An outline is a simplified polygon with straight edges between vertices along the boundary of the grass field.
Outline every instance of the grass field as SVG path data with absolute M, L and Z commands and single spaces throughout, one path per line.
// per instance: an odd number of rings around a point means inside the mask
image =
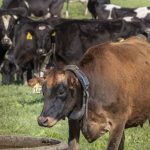
M 42 95 L 38 94 L 32 94 L 31 89 L 25 86 L 22 86 L 13 85 L 9 86 L 0 86 L 0 134 L 3 135 L 26 135 L 47 137 L 58 138 L 63 140 L 67 142 L 68 135 L 68 131 L 67 120 L 63 121 L 61 121 L 54 127 L 49 129 L 47 128 L 43 128 L 38 126 L 37 121 L 37 117 L 40 113 L 42 109 L 43 102 Z M 125 150 L 150 150 L 150 128 L 148 123 L 145 123 L 144 127 L 142 128 L 139 127 L 126 130 L 126 137 Z M 95 142 L 91 144 L 87 144 L 89 143 L 83 138 L 85 137 L 81 137 L 80 142 L 80 150 L 104 150 L 107 144 L 108 139 L 108 135 L 105 135 L 105 136 Z M 150 5 L 150 0 L 113 0 L 112 2 L 116 4 L 129 7 L 146 6 Z M 80 18 L 85 17 L 83 16 L 84 10 L 84 6 L 79 3 L 75 4 L 70 5 L 70 13 L 71 17 Z

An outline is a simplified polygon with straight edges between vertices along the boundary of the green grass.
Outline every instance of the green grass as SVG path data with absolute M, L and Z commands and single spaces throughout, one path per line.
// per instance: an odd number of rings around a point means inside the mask
M 63 140 L 67 142 L 68 134 L 68 129 L 67 120 L 63 121 L 60 121 L 57 125 L 50 129 L 46 128 L 39 127 L 37 123 L 37 118 L 41 112 L 43 103 L 42 96 L 39 94 L 32 94 L 31 89 L 25 86 L 20 86 L 13 85 L 9 86 L 0 86 L 0 135 L 26 135 L 47 137 L 58 138 Z M 126 130 L 126 137 L 125 150 L 150 150 L 150 128 L 148 123 L 146 123 L 143 128 L 138 127 Z M 104 136 L 95 142 L 90 144 L 85 140 L 83 136 L 81 136 L 80 143 L 80 150 L 104 150 L 107 144 L 108 139 L 108 135 Z M 127 7 L 133 7 L 146 6 L 150 5 L 150 0 L 113 0 L 112 3 Z M 70 12 L 70 16 L 73 18 L 86 18 L 83 16 L 85 8 L 80 2 L 75 4 L 71 4 L 69 8 Z M 63 12 L 65 12 L 65 6 Z M 85 17 L 91 17 L 89 15 Z
M 113 4 L 122 5 L 120 6 L 129 7 L 139 7 L 146 6 L 150 6 L 150 0 L 111 0 Z

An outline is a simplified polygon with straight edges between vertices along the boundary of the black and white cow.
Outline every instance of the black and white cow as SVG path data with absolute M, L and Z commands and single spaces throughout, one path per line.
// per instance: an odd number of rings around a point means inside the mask
M 6 45 L 11 45 L 12 43 L 13 34 L 14 26 L 19 20 L 20 19 L 23 17 L 25 17 L 27 14 L 25 9 L 23 8 L 15 8 L 11 9 L 8 9 L 10 10 L 4 9 L 0 9 L 0 29 L 2 32 L 0 34 L 0 40 L 1 44 Z
M 132 8 L 125 8 L 117 5 L 111 4 L 110 5 L 110 0 L 106 1 L 108 0 L 89 0 L 88 4 L 88 8 L 91 13 L 92 14 L 94 18 L 103 19 L 115 19 L 122 18 L 127 21 L 131 21 L 137 18 L 138 19 L 144 19 L 149 20 L 150 18 L 150 7 L 146 7 Z
M 12 0 L 5 0 L 3 3 L 2 7 L 5 8 L 9 9 L 10 8 L 24 7 L 27 11 L 28 12 L 28 16 L 35 17 L 49 18 L 50 17 L 60 17 L 61 15 L 61 11 L 63 7 L 65 0 L 46 0 L 48 1 L 42 0 L 14 0 L 16 1 Z
M 48 33 L 48 36 L 41 36 L 42 40 L 36 40 L 37 36 L 35 32 L 36 27 L 32 26 L 33 30 L 33 36 L 35 36 L 35 40 L 31 41 L 33 45 L 37 44 L 37 41 L 46 41 L 46 38 L 49 38 L 47 42 L 44 44 L 48 43 L 49 50 L 51 50 L 52 48 L 53 55 L 52 59 L 49 60 L 50 65 L 55 64 L 59 66 L 66 64 L 76 63 L 82 56 L 86 50 L 90 47 L 100 43 L 103 43 L 107 41 L 115 41 L 120 37 L 124 38 L 144 32 L 144 29 L 142 25 L 138 22 L 139 23 L 135 22 L 128 23 L 122 20 L 112 21 L 82 20 L 63 20 L 62 23 L 61 23 L 57 25 L 53 28 L 48 28 L 43 26 L 43 25 L 37 29 L 42 31 L 40 32 Z M 24 61 L 28 61 L 27 57 L 34 59 L 33 57 L 38 56 L 36 50 L 31 56 L 29 50 L 31 50 L 31 48 L 27 49 L 22 49 L 20 44 L 24 42 L 24 43 L 28 42 L 25 37 L 27 36 L 27 32 L 25 28 L 22 26 L 22 30 L 18 31 L 22 34 L 17 33 L 18 35 L 18 39 L 22 39 L 20 43 L 16 43 L 16 47 L 10 51 L 9 51 L 8 55 L 8 59 L 16 64 L 16 66 L 23 66 L 25 62 Z M 23 36 L 20 35 L 23 34 Z M 54 41 L 51 40 L 54 39 Z M 42 49 L 41 52 L 43 51 Z M 25 58 L 26 55 L 26 60 Z
M 67 21 L 67 19 L 62 19 L 52 18 L 45 20 L 32 20 L 28 18 L 20 20 L 20 22 L 16 25 L 15 26 L 15 31 L 14 35 L 13 46 L 8 52 L 6 56 L 6 57 L 9 61 L 19 65 L 20 69 L 21 68 L 25 65 L 24 64 L 31 60 L 34 60 L 34 71 L 37 72 L 41 67 L 46 56 L 49 55 L 51 50 L 52 50 L 53 42 L 52 43 L 53 37 L 52 32 L 55 26 L 62 23 L 63 22 Z M 21 43 L 20 41 L 21 38 Z M 14 61 L 15 59 L 15 63 Z
M 27 79 L 29 79 L 32 77 L 33 63 L 34 63 L 32 57 L 36 56 L 36 40 L 34 36 L 33 35 L 35 34 L 34 29 L 35 31 L 35 26 L 28 24 L 28 22 L 32 22 L 32 20 L 26 18 L 19 20 L 18 24 L 15 25 L 14 30 L 14 36 L 12 45 L 7 52 L 5 56 L 5 59 L 1 67 L 2 81 L 3 84 L 10 84 L 11 82 L 11 80 L 10 80 L 14 74 L 15 73 L 19 74 L 19 80 L 23 79 L 23 73 L 25 72 L 27 76 Z M 12 52 L 10 51 L 13 51 L 16 57 L 20 59 L 21 59 L 19 67 L 18 66 L 16 61 L 14 61 L 14 57 L 13 56 L 9 57 L 10 55 L 8 54 Z M 26 81 L 26 77 L 24 74 L 24 78 Z M 22 28 L 19 27 L 22 26 Z M 27 54 L 26 52 L 27 50 Z M 26 72 L 27 70 L 27 74 Z M 23 64 L 25 65 L 22 65 Z M 11 66 L 13 67 L 10 67 Z
M 19 22 L 20 19 L 26 16 L 26 10 L 23 8 L 15 8 L 11 9 L 0 9 L 0 48 L 1 46 L 0 51 L 0 70 L 3 75 L 4 68 L 3 71 L 1 69 L 3 68 L 4 64 L 5 55 L 8 50 L 12 45 L 13 38 L 14 34 L 14 27 L 17 22 Z M 6 68 L 9 68 L 7 67 L 9 66 L 5 67 Z M 9 73 L 8 73 L 9 75 L 11 74 Z M 2 79 L 4 79 L 3 76 Z M 10 76 L 9 79 L 11 78 Z M 3 80 L 2 82 L 4 83 Z M 8 69 L 4 69 L 6 70 Z
M 26 63 L 27 65 L 30 61 L 32 64 L 34 73 L 38 73 L 38 72 L 43 64 L 44 61 L 46 56 L 51 49 L 51 41 L 50 43 L 51 37 L 51 26 L 45 21 L 39 21 L 41 20 L 35 21 L 28 18 L 25 19 L 20 21 L 15 27 L 14 37 L 12 49 L 11 47 L 5 56 L 7 60 L 8 60 L 16 66 L 16 70 L 19 71 L 26 70 Z M 4 66 L 3 68 L 5 68 L 5 63 Z

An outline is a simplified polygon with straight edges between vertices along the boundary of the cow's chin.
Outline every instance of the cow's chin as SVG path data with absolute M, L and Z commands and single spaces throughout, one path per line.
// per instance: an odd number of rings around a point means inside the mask
M 59 120 L 55 118 L 49 117 L 47 117 L 47 127 L 49 127 L 49 128 L 54 126 Z

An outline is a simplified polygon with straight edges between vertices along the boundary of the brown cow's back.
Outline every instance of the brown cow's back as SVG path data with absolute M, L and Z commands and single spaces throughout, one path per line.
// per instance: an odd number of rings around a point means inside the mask
M 86 73 L 90 80 L 90 97 L 89 110 L 94 108 L 96 113 L 100 114 L 103 109 L 106 113 L 105 115 L 110 117 L 112 119 L 121 117 L 122 115 L 126 116 L 127 120 L 126 128 L 127 127 L 135 126 L 139 124 L 142 125 L 145 120 L 150 117 L 150 44 L 144 39 L 137 37 L 132 37 L 125 41 L 118 43 L 107 43 L 100 45 L 98 45 L 88 50 L 80 62 L 80 66 Z M 97 107 L 97 113 L 96 111 Z

